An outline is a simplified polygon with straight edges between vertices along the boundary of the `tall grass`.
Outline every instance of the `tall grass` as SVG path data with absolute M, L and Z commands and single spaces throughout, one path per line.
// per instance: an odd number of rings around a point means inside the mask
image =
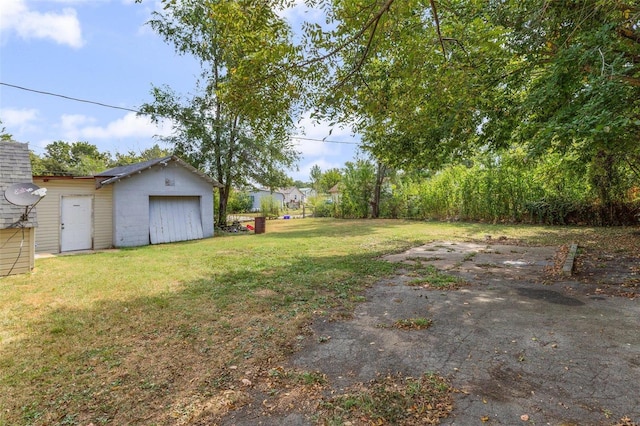
M 587 175 L 591 173 L 590 167 L 579 158 L 571 158 L 552 153 L 537 161 L 531 160 L 522 149 L 512 149 L 499 155 L 489 154 L 478 155 L 468 165 L 453 165 L 431 174 L 399 173 L 388 178 L 383 196 L 381 213 L 383 217 L 420 219 L 481 221 L 486 222 L 559 224 L 580 223 L 596 225 L 605 224 L 633 224 L 638 222 L 640 211 L 640 200 L 637 189 L 640 185 L 632 179 L 621 179 L 617 191 L 622 194 L 610 208 L 615 210 L 602 212 L 602 204 L 598 197 L 599 192 Z

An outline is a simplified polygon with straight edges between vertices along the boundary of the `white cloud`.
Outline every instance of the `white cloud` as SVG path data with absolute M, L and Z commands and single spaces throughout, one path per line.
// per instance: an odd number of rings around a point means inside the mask
M 29 8 L 25 0 L 3 0 L 0 15 L 0 32 L 14 32 L 24 39 L 50 39 L 59 44 L 63 44 L 68 45 L 74 48 L 80 48 L 84 43 L 82 37 L 82 33 L 80 23 L 77 16 L 76 10 L 72 8 L 64 8 L 59 12 L 40 12 Z
M 34 109 L 24 109 L 2 108 L 0 111 L 0 120 L 2 120 L 2 126 L 9 128 L 23 128 L 28 126 L 32 122 L 36 120 L 38 116 L 38 110 Z
M 137 116 L 135 113 L 131 112 L 126 114 L 122 117 L 104 125 L 96 125 L 96 119 L 82 115 L 63 115 L 61 118 L 61 127 L 65 137 L 69 140 L 86 140 L 90 142 L 97 139 L 99 140 L 135 138 L 150 138 L 156 135 L 167 136 L 171 134 L 171 127 L 169 123 L 154 124 L 151 120 L 146 117 Z

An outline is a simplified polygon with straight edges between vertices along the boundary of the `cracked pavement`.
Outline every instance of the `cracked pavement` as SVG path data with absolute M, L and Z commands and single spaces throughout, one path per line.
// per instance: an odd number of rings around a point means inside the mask
M 411 263 L 419 261 L 464 278 L 470 285 L 457 290 L 445 291 L 407 284 L 413 277 L 404 274 L 377 282 L 366 293 L 366 301 L 358 305 L 352 319 L 341 321 L 317 320 L 312 327 L 314 335 L 307 339 L 305 347 L 290 359 L 292 367 L 322 371 L 337 392 L 355 383 L 373 380 L 377 374 L 398 373 L 412 377 L 431 371 L 449 378 L 458 391 L 454 397 L 454 411 L 441 425 L 502 425 L 525 424 L 520 417 L 527 414 L 529 424 L 568 425 L 612 425 L 625 416 L 640 422 L 640 306 L 637 299 L 594 295 L 578 290 L 583 285 L 567 277 L 552 283 L 541 283 L 546 269 L 552 266 L 557 247 L 524 247 L 495 243 L 436 243 L 386 257 L 388 261 Z M 401 330 L 389 327 L 395 320 L 426 316 L 433 320 L 432 327 L 422 330 Z M 262 419 L 252 424 L 313 424 L 301 414 L 293 412 L 279 418 Z

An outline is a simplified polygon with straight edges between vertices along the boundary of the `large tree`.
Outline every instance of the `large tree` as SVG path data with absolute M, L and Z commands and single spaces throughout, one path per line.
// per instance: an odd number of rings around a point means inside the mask
M 577 152 L 602 204 L 612 204 L 625 186 L 618 183 L 629 177 L 623 173 L 640 170 L 640 50 L 640 7 L 636 1 L 614 0 L 573 0 L 558 2 L 543 0 L 511 0 L 385 1 L 335 0 L 325 2 L 333 29 L 329 31 L 309 30 L 307 39 L 317 54 L 317 61 L 309 60 L 306 65 L 324 68 L 327 79 L 318 86 L 318 99 L 323 114 L 342 122 L 349 122 L 364 135 L 365 147 L 386 164 L 407 169 L 433 167 L 463 158 L 477 149 L 497 149 L 516 143 L 525 145 L 532 159 L 550 152 Z
M 520 83 L 522 100 L 514 106 L 502 105 L 503 109 L 517 118 L 516 125 L 509 128 L 511 138 L 528 144 L 532 153 L 541 154 L 551 151 L 578 153 L 605 214 L 610 207 L 624 195 L 626 171 L 636 171 L 635 181 L 640 182 L 640 146 L 637 141 L 640 136 L 640 6 L 637 1 L 603 0 L 589 0 L 558 2 L 529 1 L 523 2 L 510 1 L 495 5 L 491 12 L 495 23 L 509 29 L 508 46 L 514 57 L 520 58 L 517 70 L 506 78 L 506 84 L 516 88 Z
M 426 2 L 417 0 L 376 2 L 370 1 L 364 3 L 350 0 L 333 1 L 329 16 L 336 28 L 319 36 L 310 31 L 306 40 L 326 52 L 321 65 L 311 62 L 318 67 L 324 67 L 327 79 L 321 82 L 316 92 L 321 114 L 337 121 L 350 123 L 356 131 L 364 135 L 364 146 L 379 159 L 392 166 L 406 168 L 436 166 L 474 149 L 480 142 L 476 130 L 485 119 L 482 111 L 500 92 L 491 81 L 508 67 L 509 59 L 503 54 L 505 31 L 490 24 L 480 2 L 456 0 L 448 1 L 445 8 L 440 2 Z
M 203 71 L 196 84 L 195 94 L 180 95 L 168 87 L 154 87 L 152 93 L 154 101 L 143 106 L 140 110 L 155 119 L 170 118 L 174 126 L 174 134 L 164 140 L 173 144 L 175 151 L 196 167 L 210 174 L 221 183 L 217 220 L 218 224 L 226 224 L 226 207 L 232 186 L 252 181 L 271 185 L 280 175 L 279 171 L 292 165 L 298 157 L 289 138 L 300 88 L 287 65 L 297 60 L 297 51 L 291 44 L 291 29 L 275 12 L 283 6 L 279 0 L 258 2 L 250 0 L 218 1 L 186 0 L 176 2 L 166 0 L 163 12 L 156 12 L 150 22 L 151 27 L 174 46 L 178 53 L 192 55 L 200 61 Z

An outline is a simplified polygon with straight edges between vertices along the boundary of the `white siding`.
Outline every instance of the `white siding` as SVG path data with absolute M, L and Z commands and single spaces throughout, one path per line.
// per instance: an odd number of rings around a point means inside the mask
M 258 191 L 250 192 L 249 195 L 252 199 L 252 211 L 260 211 L 261 207 L 261 199 L 267 197 L 272 197 L 279 202 L 280 208 L 284 208 L 284 201 L 285 197 L 283 193 L 277 192 L 270 193 L 272 192 L 265 190 L 260 190 Z
M 60 220 L 61 210 L 61 196 L 93 196 L 93 249 L 105 249 L 113 246 L 112 197 L 112 188 L 108 186 L 95 190 L 95 179 L 46 178 L 34 177 L 33 181 L 36 185 L 47 189 L 47 194 L 36 206 L 38 217 L 38 226 L 35 237 L 35 253 L 60 253 L 60 238 L 61 224 Z
M 284 202 L 287 203 L 294 202 L 292 203 L 302 202 L 302 201 L 304 197 L 303 193 L 297 188 L 293 187 L 293 188 L 286 189 L 289 191 L 285 196 Z
M 167 166 L 158 165 L 109 185 L 114 187 L 113 192 L 114 213 L 113 222 L 114 235 L 113 240 L 115 247 L 121 247 L 146 245 L 150 243 L 150 210 L 149 201 L 150 197 L 177 196 L 200 197 L 200 213 L 204 238 L 213 236 L 213 189 L 212 185 L 179 164 L 174 162 L 169 162 Z

